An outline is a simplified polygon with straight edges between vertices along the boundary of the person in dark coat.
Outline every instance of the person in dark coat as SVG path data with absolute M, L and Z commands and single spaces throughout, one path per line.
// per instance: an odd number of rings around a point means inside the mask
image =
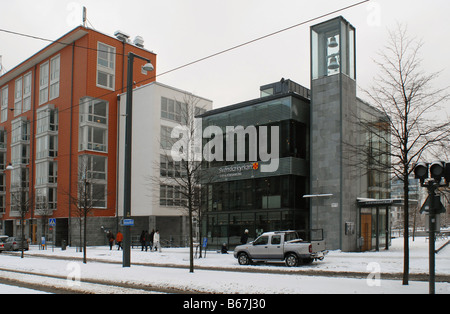
M 246 244 L 248 241 L 249 236 L 248 233 L 249 232 L 248 229 L 245 229 L 245 231 L 241 238 L 241 244 Z
M 145 231 L 143 230 L 140 236 L 141 250 L 142 251 L 144 251 L 145 243 L 146 239 L 145 238 Z
M 149 248 L 150 246 L 150 251 L 152 251 L 153 245 L 153 240 L 155 231 L 153 228 L 152 231 L 150 234 L 149 239 L 150 243 Z
M 113 248 L 115 238 L 113 233 L 110 230 L 107 234 L 107 237 L 110 248 L 110 250 L 112 250 L 112 246 Z
M 144 237 L 145 239 L 145 251 L 148 251 L 148 248 L 150 244 L 150 236 L 147 230 L 146 229 Z M 151 251 L 151 246 L 150 249 Z

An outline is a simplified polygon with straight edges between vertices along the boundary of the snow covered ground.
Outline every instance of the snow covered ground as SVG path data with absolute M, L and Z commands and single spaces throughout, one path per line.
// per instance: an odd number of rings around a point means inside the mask
M 331 251 L 324 261 L 289 269 L 283 265 L 264 265 L 240 266 L 232 254 L 219 254 L 215 252 L 208 252 L 205 258 L 195 260 L 196 265 L 207 267 L 221 267 L 221 270 L 196 269 L 194 273 L 189 273 L 188 269 L 176 267 L 189 265 L 188 248 L 175 248 L 165 249 L 161 252 L 143 252 L 139 249 L 132 249 L 131 262 L 131 268 L 122 268 L 122 251 L 111 250 L 107 247 L 87 247 L 88 264 L 83 264 L 79 261 L 48 259 L 32 256 L 41 254 L 63 257 L 82 257 L 82 253 L 76 251 L 74 247 L 63 251 L 59 248 L 42 250 L 32 246 L 24 259 L 4 254 L 0 255 L 0 269 L 14 269 L 62 276 L 76 279 L 78 275 L 82 278 L 106 280 L 116 282 L 149 285 L 160 288 L 175 288 L 201 292 L 236 294 L 256 294 L 260 293 L 271 294 L 325 294 L 329 293 L 350 294 L 378 294 L 382 293 L 421 294 L 428 294 L 428 282 L 411 281 L 409 286 L 403 286 L 400 280 L 383 279 L 383 274 L 402 273 L 403 267 L 403 239 L 394 239 L 389 251 L 358 253 L 345 253 L 338 251 Z M 428 274 L 428 244 L 424 238 L 418 238 L 410 243 L 410 273 L 415 274 Z M 371 275 L 361 279 L 341 277 L 306 276 L 301 273 L 306 271 L 365 272 Z M 436 274 L 450 275 L 450 244 L 436 255 Z M 235 270 L 268 270 L 289 271 L 289 274 L 227 271 L 224 267 Z M 436 293 L 450 294 L 450 283 L 436 283 Z M 59 280 L 59 284 L 73 284 L 72 280 Z M 8 292 L 8 286 L 0 286 L 0 293 Z M 147 264 L 171 265 L 167 267 L 152 267 Z M 114 261 L 120 263 L 103 263 L 98 261 Z M 436 248 L 440 247 L 445 241 L 436 243 Z M 53 279 L 45 279 L 51 286 Z M 99 290 L 98 293 L 111 293 Z M 35 280 L 42 281 L 42 277 Z M 19 276 L 14 274 L 8 276 Z

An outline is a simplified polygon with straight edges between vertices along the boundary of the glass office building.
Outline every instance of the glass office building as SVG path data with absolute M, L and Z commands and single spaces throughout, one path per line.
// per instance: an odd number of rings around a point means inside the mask
M 214 127 L 220 134 L 213 138 L 216 146 L 226 147 L 219 154 L 208 145 L 210 138 L 205 139 L 204 151 L 218 157 L 206 164 L 207 177 L 203 182 L 202 200 L 204 211 L 202 222 L 202 236 L 208 236 L 208 247 L 220 246 L 224 242 L 231 248 L 240 243 L 240 237 L 247 228 L 251 239 L 263 232 L 290 229 L 311 231 L 321 230 L 329 250 L 362 251 L 389 247 L 389 208 L 393 202 L 390 198 L 389 156 L 390 144 L 388 116 L 357 97 L 356 90 L 356 32 L 354 27 L 341 16 L 311 27 L 311 91 L 289 80 L 285 80 L 260 87 L 261 98 L 207 112 L 202 116 L 203 130 Z M 262 171 L 268 163 L 264 151 L 277 152 L 279 157 L 274 171 Z M 236 137 L 242 140 L 237 144 L 228 140 Z M 236 126 L 241 126 L 240 133 L 236 131 Z M 241 143 L 245 143 L 244 153 Z
M 223 158 L 218 158 L 206 164 L 208 174 L 203 185 L 203 209 L 202 234 L 208 237 L 208 247 L 215 247 L 226 243 L 231 247 L 240 244 L 240 237 L 247 228 L 251 240 L 263 232 L 274 230 L 297 229 L 309 229 L 309 203 L 303 196 L 309 192 L 309 90 L 289 80 L 283 80 L 277 83 L 261 86 L 261 98 L 207 112 L 202 117 L 203 130 L 213 125 L 223 131 Z M 279 154 L 278 166 L 275 171 L 264 172 L 262 168 L 267 162 L 260 155 L 263 143 L 261 143 L 262 127 L 267 127 L 268 133 L 267 140 L 268 152 L 275 151 L 273 146 L 277 145 Z M 239 158 L 237 144 L 232 148 L 234 152 L 230 155 L 230 148 L 225 141 L 231 137 L 237 140 L 238 136 L 227 128 L 241 126 L 248 131 L 245 135 L 245 157 Z M 252 156 L 251 142 L 258 139 L 254 147 L 257 154 Z M 278 129 L 278 137 L 274 138 L 271 133 L 274 129 Z M 256 131 L 252 136 L 250 128 Z

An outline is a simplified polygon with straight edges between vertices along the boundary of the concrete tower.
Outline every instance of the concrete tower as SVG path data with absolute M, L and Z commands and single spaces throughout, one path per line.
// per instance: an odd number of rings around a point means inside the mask
M 341 249 L 345 251 L 352 251 L 356 249 L 357 241 L 357 234 L 354 230 L 358 220 L 358 211 L 356 203 L 358 191 L 358 185 L 351 176 L 346 160 L 349 153 L 344 150 L 343 143 L 357 140 L 356 135 L 352 130 L 354 126 L 352 122 L 352 110 L 357 107 L 356 88 L 355 39 L 355 28 L 342 17 L 338 17 L 311 27 L 311 175 L 311 229 L 322 229 L 329 249 Z M 320 197 L 325 194 L 332 194 L 332 196 Z

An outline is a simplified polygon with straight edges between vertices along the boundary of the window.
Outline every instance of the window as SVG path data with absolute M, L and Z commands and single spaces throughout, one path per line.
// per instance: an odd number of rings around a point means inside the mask
M 30 122 L 25 120 L 18 119 L 14 121 L 13 121 L 11 125 L 11 145 L 15 143 L 17 143 L 21 141 L 29 141 L 29 134 Z
M 52 100 L 58 97 L 59 97 L 60 67 L 60 57 L 59 55 L 50 60 L 50 66 L 50 95 L 49 100 Z
M 5 203 L 6 205 L 6 195 L 2 194 L 0 194 L 0 213 L 5 213 L 6 208 Z
M 80 158 L 80 166 L 85 167 L 86 175 L 87 179 L 102 180 L 106 180 L 107 172 L 107 157 L 100 156 L 94 155 L 85 155 Z
M 23 86 L 22 85 L 23 81 L 22 78 L 20 78 L 15 81 L 15 87 L 14 114 L 16 116 L 22 113 L 22 90 Z
M 14 165 L 28 164 L 30 159 L 30 156 L 29 145 L 19 144 L 21 145 L 16 145 L 11 147 L 11 163 Z
M 179 207 L 182 206 L 186 206 L 187 202 L 187 199 L 183 194 L 180 186 L 162 185 L 160 187 L 160 205 L 165 206 L 175 206 Z
M 80 121 L 79 144 L 79 150 L 90 150 L 103 152 L 107 152 L 107 136 L 108 130 L 107 125 L 108 121 L 107 117 L 108 113 L 108 103 L 104 100 L 89 98 L 87 97 L 81 100 L 80 109 Z
M 81 129 L 80 135 L 82 138 L 82 150 L 84 149 L 103 152 L 107 152 L 107 131 L 104 129 L 90 126 L 86 126 Z
M 107 204 L 107 184 L 106 180 L 107 172 L 107 157 L 92 155 L 83 155 L 79 157 L 79 172 L 78 177 L 79 181 L 78 186 L 79 197 L 84 197 L 85 191 L 90 206 L 100 208 L 106 208 Z
M 1 105 L 0 109 L 1 111 L 1 118 L 0 122 L 4 122 L 7 121 L 8 111 L 8 86 L 5 86 L 1 91 L 1 99 L 0 97 Z
M 26 74 L 23 79 L 23 105 L 22 112 L 25 112 L 30 110 L 31 108 L 31 100 L 32 80 L 32 76 L 31 72 L 27 74 Z
M 176 139 L 171 138 L 171 136 L 172 128 L 170 127 L 165 126 L 161 126 L 161 132 L 160 147 L 164 149 L 171 149 L 176 140 Z
M 60 77 L 60 55 L 57 55 L 50 60 L 40 65 L 39 88 L 39 104 L 41 105 L 49 101 L 59 97 Z
M 58 165 L 56 161 L 45 161 L 43 162 L 37 162 L 36 165 L 36 185 L 56 184 L 57 182 L 58 169 Z
M 49 188 L 44 188 L 36 189 L 36 213 L 39 215 L 51 215 L 51 211 L 55 210 L 57 205 L 57 189 L 54 187 L 47 187 Z
M 186 171 L 185 167 L 186 165 L 184 161 L 173 161 L 171 157 L 169 156 L 164 155 L 160 155 L 160 175 L 163 177 L 170 177 L 175 178 L 186 177 Z
M 164 98 L 166 97 L 161 97 L 161 117 L 164 118 L 174 121 L 179 122 L 181 122 L 183 116 L 186 116 L 187 112 L 187 105 L 178 101 L 172 99 Z
M 36 159 L 41 159 L 51 157 L 51 158 L 56 157 L 57 157 L 58 147 L 58 136 L 56 135 L 44 135 L 46 136 L 41 136 L 36 139 Z
M 49 63 L 48 61 L 46 62 L 40 66 L 40 81 L 39 104 L 41 105 L 47 102 L 48 100 L 48 94 L 49 74 Z
M 20 216 L 21 212 L 21 203 L 28 207 L 27 204 L 30 203 L 29 192 L 28 190 L 18 190 L 20 191 L 11 192 L 10 195 L 10 203 L 11 201 L 10 208 L 10 214 L 14 216 Z
M 0 171 L 4 171 L 6 167 L 6 160 L 7 162 L 6 152 L 0 152 Z M 0 175 L 2 174 L 1 172 Z
M 58 131 L 58 110 L 56 109 L 52 109 L 49 104 L 49 106 L 41 107 L 37 112 L 37 117 L 36 121 L 37 127 L 36 131 L 37 135 L 47 132 L 54 132 Z
M 99 42 L 98 45 L 97 70 L 97 86 L 109 89 L 114 90 L 115 80 L 115 48 Z
M 98 99 L 86 99 L 82 100 L 83 104 L 81 107 L 80 118 L 80 122 L 92 122 L 101 124 L 106 125 L 107 121 L 108 103 L 106 101 Z
M 271 244 L 273 245 L 277 245 L 281 244 L 281 235 L 273 235 L 271 239 Z
M 268 243 L 268 241 L 269 237 L 267 236 L 262 236 L 260 237 L 252 243 L 255 245 L 267 245 Z
M 11 171 L 11 190 L 17 189 L 28 188 L 29 188 L 29 168 L 20 167 L 12 170 Z

